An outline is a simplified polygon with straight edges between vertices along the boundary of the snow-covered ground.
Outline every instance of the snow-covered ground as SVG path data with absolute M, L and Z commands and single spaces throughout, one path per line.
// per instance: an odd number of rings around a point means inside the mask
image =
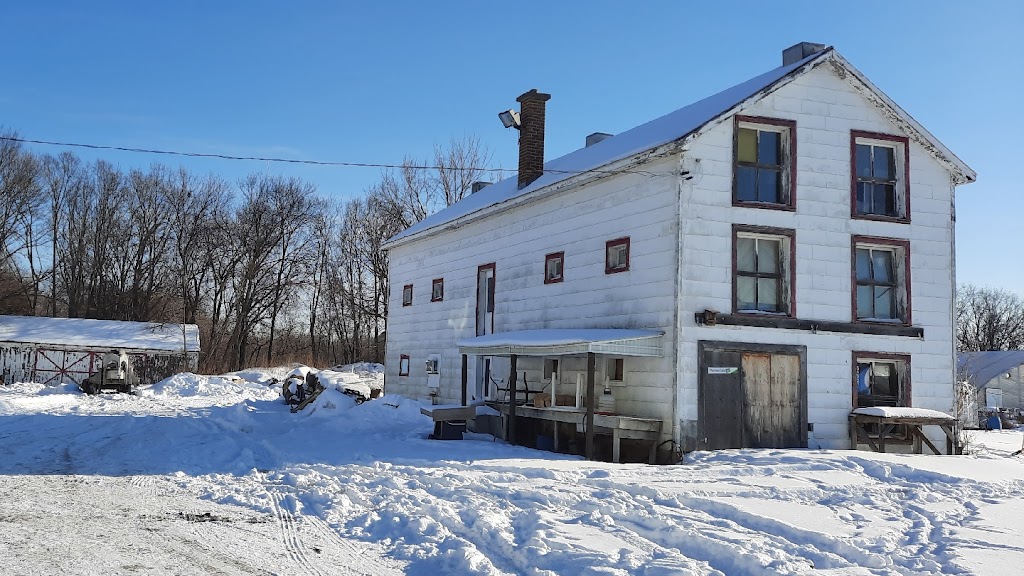
M 0 387 L 0 574 L 446 574 L 460 572 L 479 574 L 1024 574 L 1024 458 L 1007 456 L 1019 447 L 1024 430 L 974 434 L 981 456 L 949 457 L 871 454 L 867 452 L 752 450 L 692 454 L 679 466 L 612 465 L 506 445 L 482 434 L 451 442 L 426 440 L 431 424 L 408 399 L 390 396 L 356 406 L 352 398 L 331 387 L 303 412 L 290 414 L 278 387 L 264 384 L 276 370 L 238 372 L 239 378 L 179 375 L 143 390 L 139 396 L 81 394 L 73 387 L 53 389 L 30 383 Z M 368 379 L 374 370 L 360 369 L 361 374 L 338 379 Z

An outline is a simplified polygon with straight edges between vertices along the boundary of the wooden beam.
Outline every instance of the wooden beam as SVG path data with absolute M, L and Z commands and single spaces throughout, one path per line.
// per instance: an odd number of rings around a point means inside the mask
M 594 418 L 595 404 L 594 400 L 595 392 L 595 383 L 596 355 L 592 352 L 588 352 L 587 363 L 586 415 L 585 418 L 585 457 L 589 460 L 594 460 Z
M 517 385 L 517 354 L 512 354 L 510 358 L 511 366 L 511 374 L 509 382 L 509 407 L 508 426 L 507 439 L 509 443 L 515 444 L 516 422 L 516 407 Z
M 461 403 L 464 407 L 467 405 L 468 389 L 468 355 L 464 354 L 463 353 L 461 365 L 462 370 L 461 375 Z

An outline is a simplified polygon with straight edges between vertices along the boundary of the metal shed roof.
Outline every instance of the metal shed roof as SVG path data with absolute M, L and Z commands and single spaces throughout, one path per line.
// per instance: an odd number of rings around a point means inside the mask
M 200 346 L 198 326 L 191 324 L 170 324 L 89 319 L 10 316 L 0 316 L 0 343 L 21 343 L 92 350 L 111 349 L 153 350 L 181 353 L 184 344 L 189 352 L 199 352 Z
M 981 388 L 998 375 L 1005 373 L 1014 368 L 1024 364 L 1024 350 L 1013 350 L 1009 351 L 996 351 L 964 352 L 958 354 L 958 371 L 976 387 Z
M 541 356 L 574 355 L 590 353 L 609 354 L 624 356 L 635 356 L 658 357 L 663 356 L 663 332 L 655 330 L 635 329 L 538 329 L 506 332 L 457 340 L 461 354 L 504 356 L 508 355 Z

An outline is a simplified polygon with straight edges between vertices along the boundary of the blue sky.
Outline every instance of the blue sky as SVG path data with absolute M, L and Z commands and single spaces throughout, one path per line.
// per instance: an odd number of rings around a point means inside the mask
M 780 65 L 782 49 L 801 40 L 829 43 L 979 173 L 979 182 L 958 190 L 958 280 L 1024 292 L 1024 259 L 1018 257 L 1024 247 L 1024 185 L 1018 175 L 1024 155 L 1024 118 L 1019 109 L 1024 88 L 1024 9 L 1019 2 L 816 2 L 384 2 L 364 3 L 296 1 L 54 2 L 41 1 L 0 3 L 5 39 L 0 124 L 28 138 L 212 153 L 396 164 L 407 154 L 426 159 L 435 143 L 473 134 L 493 151 L 492 166 L 515 169 L 517 135 L 502 128 L 495 113 L 516 106 L 515 97 L 531 87 L 553 94 L 548 107 L 547 158 L 554 158 L 581 146 L 585 135 L 595 131 L 617 133 Z M 379 178 L 379 170 L 168 158 L 122 153 L 78 153 L 86 158 L 104 157 L 125 168 L 161 162 L 219 174 L 233 182 L 249 172 L 263 170 L 306 178 L 327 195 L 358 195 Z

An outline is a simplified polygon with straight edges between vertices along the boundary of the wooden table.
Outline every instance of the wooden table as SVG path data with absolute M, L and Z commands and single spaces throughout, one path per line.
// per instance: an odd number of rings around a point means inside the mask
M 914 453 L 919 454 L 923 453 L 923 445 L 927 445 L 936 455 L 942 454 L 923 433 L 922 428 L 929 425 L 939 426 L 947 437 L 946 454 L 954 454 L 954 448 L 959 448 L 959 444 L 956 440 L 953 430 L 955 419 L 944 417 L 903 417 L 850 414 L 850 429 L 851 445 L 854 450 L 862 439 L 876 452 L 884 453 L 886 446 L 886 438 L 900 425 L 906 426 L 912 441 Z M 878 443 L 868 434 L 866 428 L 866 424 L 875 424 L 879 425 Z
M 651 445 L 648 463 L 655 464 L 657 448 L 662 426 L 662 420 L 658 419 L 594 413 L 595 432 L 613 435 L 613 462 L 620 463 L 620 439 L 630 439 L 649 440 Z M 582 430 L 587 412 L 575 408 L 555 407 L 540 408 L 528 406 L 516 406 L 516 416 L 550 421 L 575 424 L 578 431 Z M 557 424 L 554 428 L 554 447 L 556 451 L 560 448 Z M 507 415 L 508 405 L 501 405 L 500 410 Z

